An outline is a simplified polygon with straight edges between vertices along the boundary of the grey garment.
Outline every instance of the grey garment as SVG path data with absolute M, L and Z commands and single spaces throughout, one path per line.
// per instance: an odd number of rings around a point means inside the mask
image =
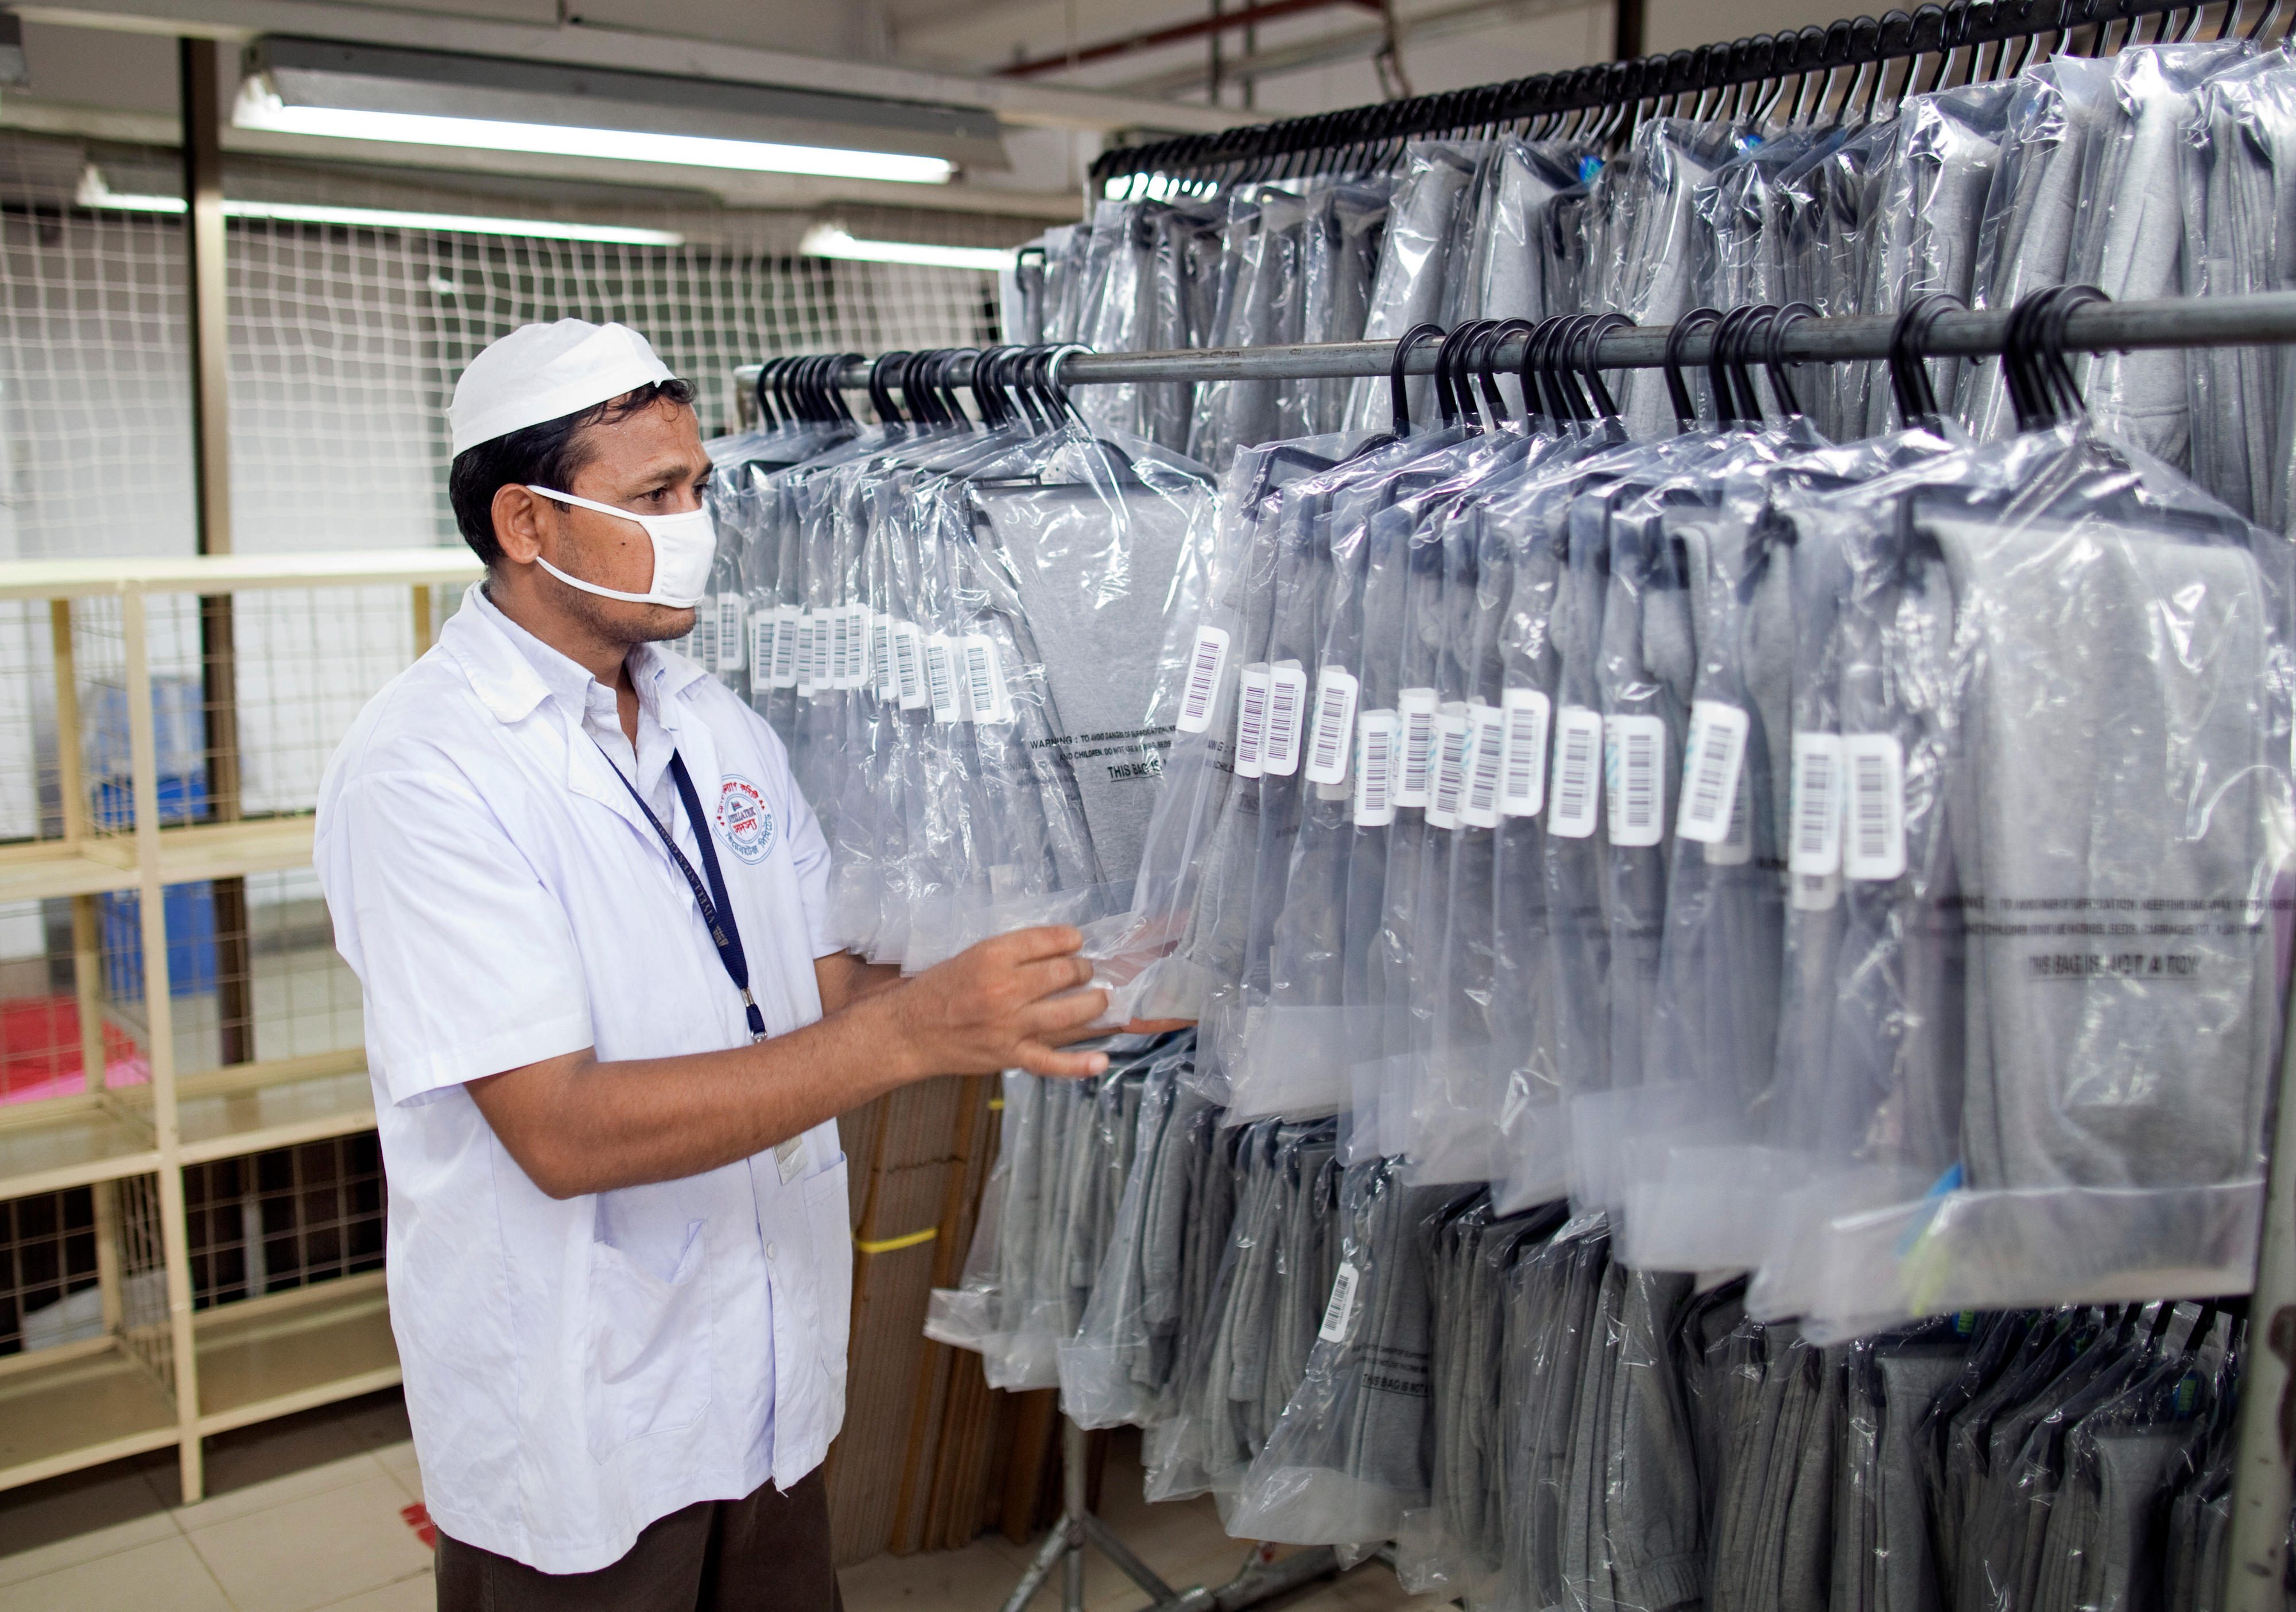
M 1232 295 L 1207 346 L 1254 347 L 1296 344 L 1306 339 L 1306 245 L 1312 209 L 1308 200 L 1274 187 L 1244 186 L 1233 194 L 1231 209 L 1251 210 L 1248 226 L 1242 230 L 1242 261 L 1236 267 Z M 1303 432 L 1288 432 L 1282 406 L 1285 382 L 1270 380 L 1225 380 L 1204 382 L 1196 398 L 1189 442 L 1193 456 L 1217 469 L 1225 469 L 1237 448 Z
M 990 539 L 1010 565 L 1012 583 L 1043 671 L 1049 740 L 1073 776 L 1102 880 L 1124 883 L 1137 872 L 1154 802 L 1155 781 L 1178 693 L 1160 674 L 1143 681 L 1107 676 L 1111 663 L 1160 670 L 1168 635 L 1166 613 L 1186 560 L 1203 545 L 1215 508 L 1209 487 L 1183 467 L 1158 471 L 1156 481 L 1129 488 L 1111 481 L 1078 487 L 979 488 L 973 493 Z
M 2182 255 L 2188 229 L 2179 148 L 2202 83 L 2246 57 L 2253 47 L 2236 40 L 2207 45 L 2155 45 L 2124 51 L 2115 60 L 2114 91 L 2126 134 L 2107 146 L 2084 201 L 2092 214 L 2083 224 L 2069 270 L 2072 281 L 2095 284 L 2116 300 L 2174 296 L 2182 291 Z M 2184 466 L 2189 460 L 2190 416 L 2185 352 L 2103 355 L 2074 366 L 2091 411 L 2171 465 Z
M 1315 343 L 1362 340 L 1386 227 L 1392 184 L 1381 178 L 1331 185 L 1310 193 L 1311 206 L 1304 234 L 1304 281 L 1300 341 Z M 1289 381 L 1278 383 L 1282 436 L 1300 437 L 1342 429 L 1346 418 L 1349 382 L 1344 379 Z
M 1973 1187 L 2175 1187 L 2245 1179 L 2256 1172 L 2274 1015 L 2267 931 L 2252 918 L 2268 892 L 2267 825 L 2279 802 L 2266 748 L 2267 616 L 2260 574 L 2245 548 L 2095 518 L 2071 525 L 1939 522 L 1933 529 L 1952 568 L 1970 694 L 1965 753 L 1976 776 L 1973 889 L 1983 893 L 1985 921 L 1972 925 L 1972 972 L 1987 988 L 1971 991 L 1964 1149 Z M 2152 914 L 2158 940 L 2123 937 L 2113 913 Z M 2179 621 L 2174 653 L 2152 636 L 2163 610 Z
M 1540 1608 L 1565 1606 L 1565 1537 L 1571 1497 L 1572 1432 L 1582 1380 L 1605 1351 L 1595 1324 L 1609 1241 L 1599 1215 L 1571 1221 L 1513 1267 L 1508 1276 L 1505 1386 L 1510 1431 L 1504 1468 L 1509 1500 L 1503 1576 L 1509 1604 Z
M 1467 204 L 1483 154 L 1482 142 L 1414 141 L 1406 148 L 1401 167 L 1403 176 L 1391 207 L 1382 243 L 1380 266 L 1362 331 L 1364 340 L 1395 340 L 1416 325 L 1439 319 L 1446 302 L 1447 275 L 1464 271 L 1464 255 L 1451 251 L 1460 234 L 1460 210 Z M 1348 407 L 1349 423 L 1365 430 L 1383 427 L 1390 417 L 1388 381 L 1366 378 L 1353 382 Z M 1406 384 L 1413 419 L 1433 418 L 1431 381 L 1417 376 Z
M 1988 187 L 1972 295 L 1972 307 L 2007 309 L 2040 288 L 2066 283 L 2085 172 L 2094 164 L 2095 148 L 2115 117 L 2112 61 L 2060 55 L 2020 75 L 2004 138 L 2004 154 Z M 1956 410 L 1979 440 L 1994 441 L 2015 430 L 2001 366 L 1997 361 L 1963 366 Z

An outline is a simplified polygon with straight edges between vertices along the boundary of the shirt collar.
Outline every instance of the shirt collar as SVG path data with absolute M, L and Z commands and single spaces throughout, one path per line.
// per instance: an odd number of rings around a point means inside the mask
M 553 698 L 578 722 L 586 711 L 591 687 L 599 687 L 588 670 L 528 631 L 500 611 L 480 586 L 468 589 L 461 609 L 442 631 L 440 642 L 463 669 L 480 699 L 500 722 L 516 722 L 532 712 L 545 698 Z M 643 704 L 652 706 L 664 727 L 676 729 L 671 699 L 706 675 L 696 663 L 652 642 L 636 646 L 629 658 L 629 670 Z

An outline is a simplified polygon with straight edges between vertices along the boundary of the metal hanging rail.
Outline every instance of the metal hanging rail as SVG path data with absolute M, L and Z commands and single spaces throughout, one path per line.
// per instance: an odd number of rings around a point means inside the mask
M 2092 351 L 2296 343 L 2296 291 L 2230 297 L 2177 299 L 2087 305 L 2065 319 L 2062 346 L 2068 350 Z M 1390 374 L 1397 344 L 1391 341 L 1108 354 L 1074 348 L 1057 363 L 1057 378 L 1063 386 L 1152 382 L 1379 377 Z M 1788 360 L 1866 360 L 1887 358 L 1896 320 L 1882 315 L 1802 320 L 1784 333 L 1779 351 Z M 1943 313 L 1926 329 L 1923 350 L 1935 356 L 1984 356 L 2002 352 L 2011 316 L 1999 312 Z M 1658 368 L 1664 361 L 1672 326 L 1611 330 L 1597 344 L 1595 368 Z M 1703 328 L 1684 339 L 1678 358 L 1686 366 L 1703 365 L 1711 355 L 1711 337 Z M 1496 368 L 1520 368 L 1527 338 L 1510 334 L 1491 355 Z M 858 391 L 867 385 L 869 359 L 847 361 L 835 383 Z M 1429 342 L 1407 355 L 1406 374 L 1432 374 L 1438 349 Z M 960 357 L 951 361 L 943 376 L 952 385 L 969 383 L 972 360 Z M 743 386 L 754 386 L 762 366 L 748 365 L 734 371 Z
M 1549 73 L 1521 79 L 1109 151 L 1094 162 L 1090 177 L 1097 184 L 1136 175 L 1215 179 L 1232 170 L 1312 152 L 1378 149 L 1395 141 L 1505 127 L 1538 118 L 1723 90 L 1775 80 L 1857 69 L 2050 34 L 2065 35 L 2148 17 L 2225 6 L 2226 32 L 2240 23 L 2241 0 L 1956 0 L 1838 22 Z

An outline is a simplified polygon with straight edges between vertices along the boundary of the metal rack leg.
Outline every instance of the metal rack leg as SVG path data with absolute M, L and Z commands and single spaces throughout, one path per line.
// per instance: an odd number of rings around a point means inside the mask
M 1058 1567 L 1063 1572 L 1063 1612 L 1084 1612 L 1084 1552 L 1087 1545 L 1103 1552 L 1150 1598 L 1156 1612 L 1240 1612 L 1339 1570 L 1335 1551 L 1329 1546 L 1310 1548 L 1271 1564 L 1254 1559 L 1234 1578 L 1221 1585 L 1175 1591 L 1090 1510 L 1087 1500 L 1086 1433 L 1079 1426 L 1062 1417 L 1063 1511 L 1005 1604 L 1002 1612 L 1022 1612 Z

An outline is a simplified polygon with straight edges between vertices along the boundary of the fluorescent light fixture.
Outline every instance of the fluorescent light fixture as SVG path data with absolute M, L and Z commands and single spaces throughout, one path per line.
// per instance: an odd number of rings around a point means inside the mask
M 985 109 L 911 103 L 810 89 L 270 35 L 248 46 L 233 121 L 240 127 L 297 135 L 624 161 L 904 183 L 946 184 L 958 169 L 1009 169 L 998 120 Z
M 373 228 L 503 235 L 644 246 L 676 247 L 684 244 L 684 236 L 672 232 L 646 228 L 521 218 L 228 199 L 222 203 L 226 217 Z M 181 214 L 187 205 L 181 196 L 112 193 L 97 168 L 86 169 L 74 199 L 83 208 L 164 214 Z
M 931 184 L 947 183 L 955 166 L 945 159 L 681 135 L 402 112 L 286 104 L 250 79 L 234 106 L 234 123 L 238 127 L 308 136 L 834 177 Z
M 800 251 L 806 255 L 843 259 L 906 264 L 972 270 L 992 271 L 1011 268 L 1014 265 L 1017 249 L 980 248 L 859 239 L 835 225 L 817 225 L 801 239 Z

